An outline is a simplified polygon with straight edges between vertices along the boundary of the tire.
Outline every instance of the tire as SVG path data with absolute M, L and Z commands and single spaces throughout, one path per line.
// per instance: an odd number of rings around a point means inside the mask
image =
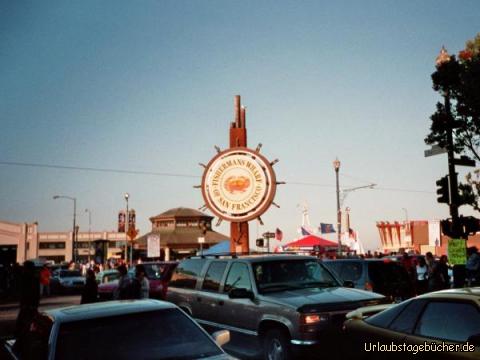
M 272 329 L 268 330 L 265 336 L 263 346 L 264 360 L 287 360 L 292 359 L 290 345 L 289 336 L 285 332 L 280 329 Z

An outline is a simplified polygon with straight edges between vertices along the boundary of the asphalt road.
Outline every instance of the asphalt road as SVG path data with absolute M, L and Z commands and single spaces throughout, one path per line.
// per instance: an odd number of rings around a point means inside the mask
M 0 304 L 0 337 L 9 336 L 13 335 L 16 318 L 18 314 L 19 308 L 18 302 L 12 302 L 8 303 Z M 45 297 L 40 300 L 39 310 L 45 310 L 50 308 L 54 308 L 80 304 L 80 295 L 72 295 L 70 296 L 57 296 Z

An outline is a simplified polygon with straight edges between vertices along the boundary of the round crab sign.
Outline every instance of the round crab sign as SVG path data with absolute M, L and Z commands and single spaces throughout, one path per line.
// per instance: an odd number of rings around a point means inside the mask
M 275 174 L 269 161 L 257 152 L 246 148 L 233 148 L 219 153 L 207 164 L 202 180 L 202 193 L 207 206 L 215 215 L 224 220 L 235 222 L 247 221 L 256 218 L 265 212 L 272 203 L 276 190 L 276 183 Z

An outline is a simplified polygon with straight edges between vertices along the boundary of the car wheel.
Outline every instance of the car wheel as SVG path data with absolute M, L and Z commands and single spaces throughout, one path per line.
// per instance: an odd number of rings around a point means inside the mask
M 285 332 L 279 329 L 270 329 L 266 334 L 264 340 L 264 356 L 265 360 L 284 360 L 291 359 L 289 339 Z

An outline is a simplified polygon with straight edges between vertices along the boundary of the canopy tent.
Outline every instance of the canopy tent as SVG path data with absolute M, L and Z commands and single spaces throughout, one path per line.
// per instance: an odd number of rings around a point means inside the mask
M 284 244 L 284 249 L 297 248 L 313 248 L 314 246 L 318 246 L 326 248 L 329 247 L 337 247 L 337 243 L 328 240 L 314 235 L 309 235 L 302 237 L 302 238 L 292 242 L 285 245 Z
M 204 255 L 221 254 L 225 254 L 230 252 L 230 240 L 226 240 L 218 243 L 208 249 L 202 251 L 203 256 Z

